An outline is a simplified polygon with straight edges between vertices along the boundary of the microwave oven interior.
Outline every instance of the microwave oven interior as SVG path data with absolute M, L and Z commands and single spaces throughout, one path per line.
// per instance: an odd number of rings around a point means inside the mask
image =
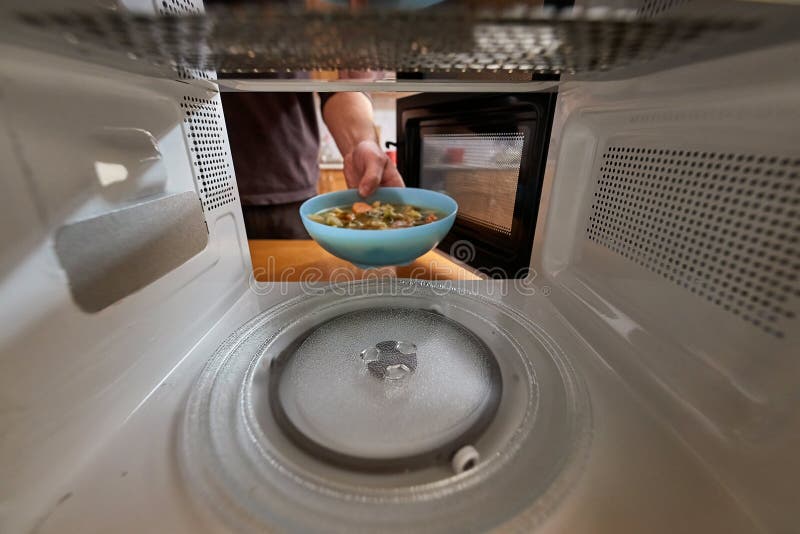
M 800 243 L 800 5 L 780 1 L 626 0 L 559 2 L 206 2 L 198 0 L 8 1 L 0 9 L 0 151 L 4 185 L 0 214 L 0 532 L 654 532 L 795 532 L 800 467 Z M 239 92 L 403 92 L 397 103 L 398 164 L 409 185 L 443 191 L 459 202 L 459 218 L 434 255 L 470 275 L 448 281 L 366 271 L 357 281 L 320 277 L 289 281 L 258 276 L 274 262 L 279 243 L 247 241 L 221 95 Z

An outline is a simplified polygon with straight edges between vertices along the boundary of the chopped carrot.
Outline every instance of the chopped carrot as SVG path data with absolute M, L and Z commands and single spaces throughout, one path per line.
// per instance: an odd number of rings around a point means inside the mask
M 372 208 L 370 205 L 364 202 L 355 202 L 352 206 L 352 211 L 356 214 L 362 214 L 367 212 L 371 210 Z
M 438 217 L 434 214 L 432 213 L 426 216 L 425 218 L 425 222 L 428 223 L 438 220 Z

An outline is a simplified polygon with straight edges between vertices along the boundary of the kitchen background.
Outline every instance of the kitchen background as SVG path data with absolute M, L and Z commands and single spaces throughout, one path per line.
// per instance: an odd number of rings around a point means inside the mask
M 287 282 L 333 280 L 340 282 L 365 278 L 369 273 L 333 256 L 310 239 L 298 240 L 277 239 L 273 240 L 250 240 L 249 244 L 255 279 L 261 282 L 274 281 Z M 478 274 L 452 258 L 435 249 L 406 266 L 388 267 L 371 270 L 371 276 L 410 278 L 433 280 L 474 280 L 480 278 Z M 319 115 L 319 102 L 317 102 L 318 123 L 320 127 L 320 150 L 319 157 L 320 175 L 318 190 L 319 194 L 346 189 L 342 157 L 330 133 Z M 392 93 L 374 92 L 369 94 L 373 101 L 374 121 L 379 135 L 381 148 L 385 150 L 386 141 L 396 142 L 396 100 L 414 93 Z

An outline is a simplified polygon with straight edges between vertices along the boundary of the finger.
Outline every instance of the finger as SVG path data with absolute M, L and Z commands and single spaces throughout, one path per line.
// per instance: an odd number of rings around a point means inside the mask
M 348 188 L 354 188 L 358 187 L 361 177 L 361 176 L 356 169 L 354 164 L 352 155 L 349 154 L 344 157 L 343 165 L 343 169 L 346 185 L 347 183 Z
M 384 169 L 381 184 L 382 186 L 391 187 L 404 187 L 405 185 L 403 179 L 394 163 L 389 159 Z
M 362 176 L 358 187 L 359 193 L 362 197 L 367 197 L 375 191 L 381 182 L 383 171 L 388 160 L 375 157 L 367 159 L 365 171 Z

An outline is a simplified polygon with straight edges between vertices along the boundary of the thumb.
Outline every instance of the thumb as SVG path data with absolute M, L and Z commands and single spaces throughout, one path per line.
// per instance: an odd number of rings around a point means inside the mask
M 386 164 L 383 172 L 381 185 L 388 187 L 404 187 L 405 185 L 403 179 L 394 163 L 390 159 Z

